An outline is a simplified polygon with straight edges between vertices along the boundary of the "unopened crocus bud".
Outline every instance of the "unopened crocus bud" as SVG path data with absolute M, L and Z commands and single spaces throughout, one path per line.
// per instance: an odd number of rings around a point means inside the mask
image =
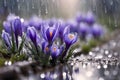
M 78 32 L 81 38 L 84 39 L 85 39 L 87 34 L 88 34 L 89 30 L 89 29 L 88 25 L 84 23 L 80 23 L 79 25 Z
M 5 43 L 5 45 L 9 48 L 11 48 L 11 44 L 10 35 L 6 32 L 3 30 L 2 33 L 2 38 Z
M 84 22 L 85 18 L 85 16 L 79 13 L 79 15 L 78 13 L 76 17 L 76 21 L 79 25 L 80 22 Z
M 94 38 L 98 38 L 103 34 L 103 30 L 101 25 L 97 24 L 94 24 L 92 28 L 91 27 L 91 32 Z
M 11 33 L 11 27 L 12 27 L 10 22 L 6 21 L 5 22 L 4 20 L 3 25 L 5 32 L 9 33 L 10 35 Z
M 27 35 L 34 44 L 36 47 L 37 45 L 37 33 L 34 27 L 29 27 L 27 30 Z
M 21 20 L 18 18 L 16 18 L 13 23 L 14 27 L 14 31 L 16 36 L 19 36 L 17 35 L 22 36 L 22 29 Z
M 90 25 L 94 24 L 95 20 L 95 17 L 92 12 L 88 12 L 85 18 L 85 22 L 89 24 Z

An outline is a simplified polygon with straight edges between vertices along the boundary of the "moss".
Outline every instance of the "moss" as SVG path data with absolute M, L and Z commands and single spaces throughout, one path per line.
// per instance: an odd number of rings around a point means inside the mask
M 2 65 L 3 67 L 6 60 L 4 58 L 0 58 L 0 68 Z

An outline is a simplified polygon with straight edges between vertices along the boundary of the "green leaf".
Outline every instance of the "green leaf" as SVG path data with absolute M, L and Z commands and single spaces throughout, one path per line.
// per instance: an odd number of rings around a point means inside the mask
M 18 50 L 19 54 L 22 49 L 26 38 L 25 37 L 24 35 L 22 38 L 22 41 Z

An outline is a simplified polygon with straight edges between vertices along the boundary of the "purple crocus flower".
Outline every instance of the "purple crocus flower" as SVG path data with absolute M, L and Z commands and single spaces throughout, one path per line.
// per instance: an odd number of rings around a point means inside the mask
M 70 32 L 70 28 L 68 24 L 68 26 L 64 23 L 62 22 L 59 29 L 59 36 L 62 41 L 63 39 L 65 34 L 71 33 Z
M 101 26 L 102 25 L 94 24 L 92 28 L 91 27 L 91 32 L 94 38 L 98 38 L 103 34 L 103 30 Z
M 51 27 L 58 21 L 54 18 L 52 19 L 48 20 L 48 25 Z
M 53 59 L 57 58 L 60 54 L 61 52 L 57 45 L 52 45 L 50 51 L 51 51 L 51 55 Z
M 14 32 L 16 41 L 16 46 L 18 47 L 19 42 L 18 41 L 18 36 L 22 36 L 22 27 L 20 18 L 16 18 L 13 22 L 14 30 L 13 28 Z
M 6 32 L 3 30 L 2 33 L 2 39 L 4 40 L 5 44 L 8 48 L 11 48 L 11 44 L 10 35 Z
M 7 18 L 7 21 L 11 23 L 17 18 L 19 18 L 19 16 L 17 16 L 14 14 L 9 14 Z
M 66 34 L 64 37 L 64 41 L 66 45 L 67 48 L 68 46 L 68 48 L 77 41 L 77 33 L 73 34 L 74 33 L 68 33 L 70 34 Z
M 78 32 L 79 33 L 81 38 L 85 39 L 87 34 L 88 34 L 89 30 L 89 26 L 88 25 L 84 23 L 80 23 L 79 25 Z
M 84 15 L 83 15 L 79 13 L 79 15 L 78 13 L 76 17 L 76 21 L 79 25 L 80 22 L 84 22 L 85 18 Z
M 62 53 L 61 58 L 64 58 L 66 56 L 67 52 L 72 44 L 74 44 L 77 40 L 77 33 L 73 34 L 74 33 L 68 33 L 70 34 L 66 34 L 64 37 L 64 41 L 66 45 L 66 47 L 64 51 L 64 53 Z
M 11 33 L 11 23 L 7 21 L 5 21 L 4 20 L 3 25 L 5 32 L 9 33 L 10 35 Z
M 50 43 L 54 41 L 57 36 L 59 28 L 59 24 L 57 22 L 55 25 L 51 27 L 47 25 L 46 24 L 41 27 L 41 32 L 44 39 Z
M 92 25 L 95 21 L 95 17 L 92 12 L 88 12 L 85 18 L 85 22 L 86 22 L 90 25 Z
M 34 44 L 37 48 L 37 33 L 35 28 L 33 27 L 29 27 L 27 30 L 27 35 Z
M 36 29 L 37 30 L 39 31 L 41 28 L 42 20 L 36 16 L 33 16 L 29 21 L 29 26 L 34 26 Z
M 50 49 L 49 50 L 48 43 L 45 41 L 44 41 L 40 44 L 42 44 L 42 51 L 46 54 L 48 54 Z
M 70 32 L 77 32 L 77 24 L 78 26 L 77 22 L 73 21 L 74 20 L 69 20 L 66 24 L 66 26 L 70 27 Z
M 17 17 L 14 21 L 13 26 L 14 24 L 14 31 L 16 36 L 19 36 L 17 35 L 22 36 L 22 29 L 21 20 L 18 18 Z

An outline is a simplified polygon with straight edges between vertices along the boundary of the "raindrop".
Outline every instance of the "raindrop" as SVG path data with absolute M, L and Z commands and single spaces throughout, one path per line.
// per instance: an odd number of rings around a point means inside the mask
M 109 66 L 106 64 L 102 66 L 104 67 L 102 68 L 106 68 L 105 69 Z
M 102 67 L 99 65 L 97 65 L 97 69 L 100 69 Z
M 87 65 L 85 64 L 84 63 L 82 67 L 85 68 L 86 68 Z
M 104 78 L 100 77 L 99 80 L 104 80 Z
M 105 50 L 105 51 L 106 56 L 109 52 L 108 50 Z
M 55 75 L 54 73 L 53 78 L 56 79 L 58 75 L 56 73 Z
M 113 5 L 113 1 L 110 1 L 110 5 L 112 6 Z
M 109 75 L 109 71 L 104 71 L 104 73 L 107 77 Z
M 44 73 L 40 75 L 41 78 L 45 78 L 45 74 Z
M 117 75 L 118 72 L 117 71 L 113 71 L 113 75 Z
M 91 77 L 93 75 L 92 71 L 88 71 L 87 73 L 86 71 L 86 76 Z
M 63 72 L 63 78 L 66 79 L 66 72 Z
M 112 54 L 110 54 L 109 53 L 108 58 L 111 58 L 112 56 Z

